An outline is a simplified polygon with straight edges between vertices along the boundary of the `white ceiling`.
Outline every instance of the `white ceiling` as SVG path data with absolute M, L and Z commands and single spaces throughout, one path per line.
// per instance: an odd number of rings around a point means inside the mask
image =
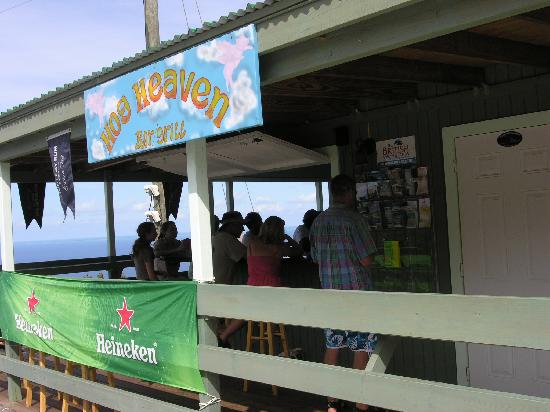
M 258 131 L 248 133 L 207 143 L 208 169 L 208 177 L 212 179 L 217 178 L 227 178 L 239 176 L 253 175 L 280 170 L 286 170 L 330 163 L 328 157 L 314 151 L 282 140 Z M 169 172 L 185 176 L 187 176 L 185 147 L 155 154 L 154 153 L 140 156 L 136 160 L 145 162 L 150 166 Z

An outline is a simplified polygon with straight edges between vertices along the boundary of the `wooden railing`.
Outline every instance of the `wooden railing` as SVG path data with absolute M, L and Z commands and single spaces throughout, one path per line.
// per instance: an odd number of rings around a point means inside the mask
M 108 271 L 112 269 L 116 269 L 123 270 L 124 268 L 134 266 L 133 260 L 130 255 L 120 255 L 112 258 L 108 257 L 101 257 L 74 259 L 67 259 L 63 260 L 39 262 L 19 263 L 15 264 L 15 271 L 30 274 L 34 274 L 47 275 L 51 276 L 72 273 L 80 273 L 96 271 Z M 0 264 L 0 271 L 2 270 Z
M 202 371 L 272 384 L 301 391 L 319 394 L 382 407 L 398 411 L 454 411 L 458 412 L 501 411 L 541 412 L 550 410 L 550 399 L 486 390 L 385 374 L 395 342 L 397 336 L 520 347 L 534 349 L 550 350 L 550 298 L 529 298 L 317 290 L 201 284 L 198 288 L 198 300 L 197 311 L 200 318 L 222 317 L 269 321 L 309 327 L 324 327 L 375 332 L 385 335 L 364 371 L 303 361 L 219 348 L 203 341 L 199 341 L 199 366 Z M 17 360 L 2 356 L 0 360 L 0 370 L 120 411 L 161 410 L 187 411 L 187 409 L 47 370 L 27 365 Z

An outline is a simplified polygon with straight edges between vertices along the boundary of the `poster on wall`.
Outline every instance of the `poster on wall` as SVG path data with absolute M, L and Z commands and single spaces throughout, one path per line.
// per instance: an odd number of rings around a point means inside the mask
M 84 92 L 88 163 L 94 163 L 183 143 L 190 140 L 214 136 L 263 124 L 261 104 L 257 38 L 255 25 L 249 25 L 114 79 Z
M 388 166 L 410 164 L 416 163 L 416 159 L 415 136 L 408 136 L 394 139 L 379 141 L 376 142 L 377 162 L 379 166 Z

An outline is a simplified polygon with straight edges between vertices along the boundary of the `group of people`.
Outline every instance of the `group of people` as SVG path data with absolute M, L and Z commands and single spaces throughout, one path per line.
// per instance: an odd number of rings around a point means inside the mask
M 281 263 L 284 256 L 305 256 L 317 264 L 322 289 L 355 290 L 372 290 L 372 281 L 369 270 L 377 249 L 370 233 L 367 221 L 356 211 L 355 182 L 347 175 L 338 175 L 330 181 L 331 206 L 322 213 L 311 209 L 304 215 L 303 224 L 296 229 L 293 237 L 286 235 L 284 230 L 285 222 L 277 216 L 270 216 L 264 222 L 258 213 L 251 212 L 244 219 L 241 213 L 233 211 L 224 214 L 212 236 L 213 266 L 216 283 L 234 284 L 234 270 L 238 262 L 246 260 L 248 275 L 247 285 L 281 287 Z M 188 240 L 177 241 L 175 223 L 165 229 L 153 247 L 149 244 L 157 237 L 153 224 L 143 223 L 138 229 L 139 240 L 134 244 L 134 257 L 139 278 L 155 279 L 155 269 L 152 263 L 155 257 L 164 256 L 170 275 L 175 268 L 171 262 L 190 252 Z M 348 348 L 354 352 L 353 368 L 364 369 L 377 343 L 377 336 L 370 333 L 325 329 L 325 342 L 326 350 L 324 360 L 326 364 L 337 365 L 340 348 Z M 241 320 L 230 320 L 219 332 L 219 344 L 226 347 L 230 336 L 240 329 L 245 322 Z M 329 399 L 328 412 L 341 411 L 341 405 L 337 400 Z M 356 410 L 368 410 L 368 405 L 356 404 Z M 249 230 L 243 235 L 245 224 Z
M 157 237 L 157 230 L 155 224 L 151 222 L 144 222 L 139 225 L 137 229 L 138 238 L 134 243 L 132 249 L 132 255 L 136 272 L 136 277 L 140 280 L 148 280 L 152 281 L 183 278 L 181 279 L 187 279 L 187 273 L 179 273 L 180 261 L 189 260 L 191 253 L 191 246 L 190 239 L 177 240 L 178 231 L 175 222 L 169 221 L 162 224 Z

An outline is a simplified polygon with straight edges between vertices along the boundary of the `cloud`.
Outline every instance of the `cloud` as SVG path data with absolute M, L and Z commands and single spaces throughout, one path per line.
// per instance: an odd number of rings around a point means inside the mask
M 256 212 L 263 213 L 266 215 L 274 213 L 280 213 L 284 211 L 284 208 L 280 202 L 262 202 L 255 205 Z
M 94 139 L 92 143 L 91 150 L 92 148 L 92 158 L 99 161 L 104 160 L 106 159 L 107 155 L 105 151 L 104 145 L 100 140 L 96 139 Z
M 206 119 L 204 112 L 196 108 L 197 107 L 193 104 L 191 99 L 190 98 L 186 101 L 181 100 L 180 104 L 180 109 L 184 112 L 185 112 L 190 116 L 194 117 L 200 120 Z
M 312 192 L 307 194 L 302 194 L 298 196 L 298 201 L 302 203 L 313 202 L 317 201 L 316 200 L 316 192 Z
M 104 111 L 105 119 L 108 120 L 112 112 L 117 112 L 117 104 L 119 100 L 119 98 L 115 96 L 110 96 L 105 98 L 104 107 Z
M 145 110 L 151 120 L 155 120 L 159 118 L 163 113 L 169 110 L 169 105 L 166 98 L 163 93 L 160 99 L 156 102 L 151 102 L 151 103 Z
M 242 122 L 248 113 L 257 107 L 258 101 L 255 91 L 252 88 L 252 81 L 245 70 L 241 70 L 237 78 L 232 87 L 230 97 L 230 105 L 231 109 L 229 117 L 225 121 L 223 126 L 227 129 L 232 128 Z
M 132 204 L 131 209 L 132 211 L 139 212 L 144 212 L 148 210 L 149 208 L 149 202 L 139 202 L 141 203 L 136 203 Z
M 218 61 L 220 57 L 221 53 L 218 47 L 217 40 L 213 40 L 209 42 L 199 46 L 197 49 L 197 56 L 199 59 L 207 62 Z
M 236 31 L 236 37 L 243 36 L 247 38 L 248 38 L 250 45 L 254 44 L 253 27 L 253 25 L 249 25 L 244 27 L 243 27 Z
M 183 65 L 184 59 L 184 52 L 181 52 L 177 54 L 169 57 L 168 57 L 165 61 L 168 66 L 175 66 L 180 67 Z

